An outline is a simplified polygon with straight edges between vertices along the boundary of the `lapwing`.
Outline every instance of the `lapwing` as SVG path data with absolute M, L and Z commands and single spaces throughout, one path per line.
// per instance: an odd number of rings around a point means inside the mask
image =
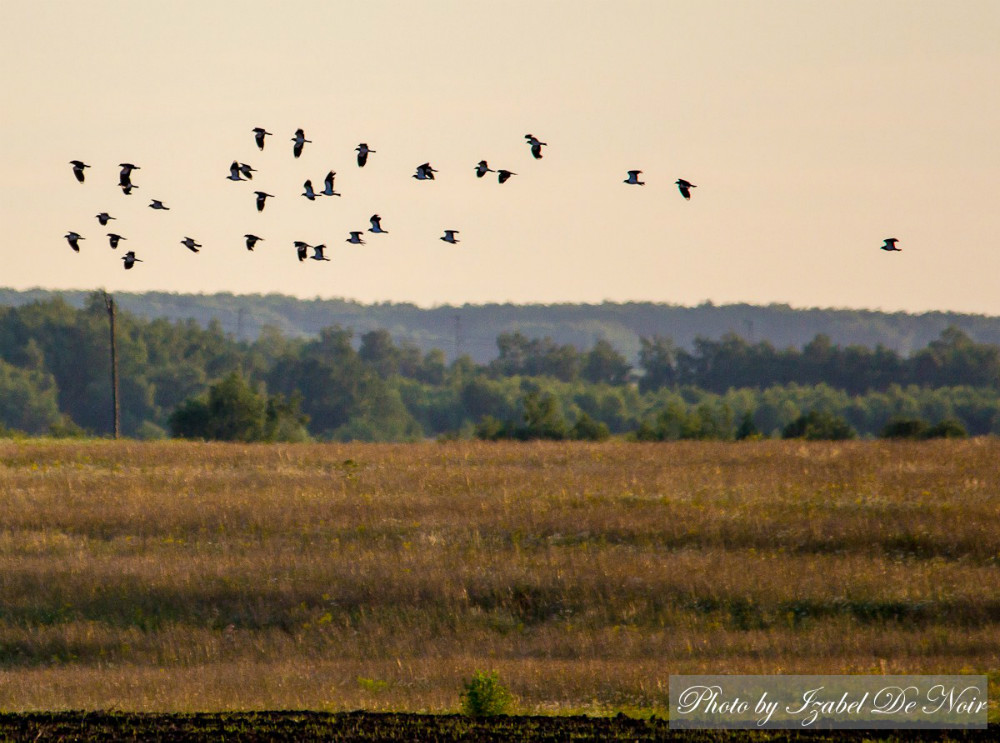
M 73 171 L 74 175 L 79 182 L 83 183 L 85 179 L 84 172 L 84 168 L 92 167 L 79 160 L 73 160 L 69 162 L 73 167 Z
M 246 246 L 249 251 L 253 251 L 255 246 L 257 242 L 264 239 L 253 234 L 245 234 L 244 236 L 246 239 Z
M 429 163 L 425 163 L 416 167 L 416 173 L 411 177 L 421 180 L 435 180 L 434 173 L 439 172 L 432 168 Z
M 123 187 L 130 186 L 132 185 L 130 180 L 131 172 L 136 169 L 141 169 L 140 167 L 130 163 L 120 163 L 121 170 L 119 180 L 119 185 Z
M 199 252 L 198 248 L 203 247 L 202 245 L 198 243 L 193 239 L 189 237 L 185 237 L 181 242 L 181 244 L 185 245 L 188 249 L 195 253 Z
M 308 243 L 301 241 L 295 241 L 294 244 L 296 248 L 297 252 L 298 259 L 300 262 L 305 260 L 307 257 L 307 252 L 309 247 L 310 247 Z
M 120 240 L 126 240 L 127 238 L 115 233 L 106 233 L 109 238 L 110 247 L 113 249 L 117 249 Z
M 477 165 L 475 170 L 477 177 L 481 178 L 488 172 L 497 172 L 489 167 L 486 160 L 481 160 Z
M 368 231 L 378 234 L 388 234 L 388 231 L 381 228 L 380 220 L 382 220 L 378 214 L 373 214 L 370 218 L 371 226 Z
M 360 231 L 350 231 L 350 237 L 344 241 L 348 242 L 352 244 L 361 245 L 365 244 L 365 241 L 361 238 L 362 232 Z
M 79 240 L 85 239 L 84 237 L 74 231 L 69 231 L 65 236 L 70 246 L 75 252 L 79 252 L 80 248 L 78 244 Z
M 884 244 L 880 248 L 886 251 L 901 251 L 902 249 L 895 246 L 899 239 L 893 238 L 884 238 Z
M 638 176 L 643 172 L 640 170 L 628 170 L 628 178 L 623 182 L 627 184 L 634 185 L 645 185 L 645 182 L 639 181 Z
M 326 176 L 324 182 L 324 190 L 317 195 L 336 196 L 340 196 L 342 195 L 334 190 L 334 180 L 337 172 L 331 170 Z
M 267 193 L 262 191 L 255 191 L 256 197 L 256 207 L 258 212 L 262 212 L 264 208 L 266 199 L 269 198 L 273 198 L 273 195 Z
M 138 187 L 131 183 L 124 183 L 119 185 L 120 186 L 124 195 L 130 195 L 132 190 Z
M 439 239 L 452 244 L 458 243 L 460 241 L 454 236 L 460 232 L 457 230 L 446 229 L 444 231 L 445 235 L 439 238 Z
M 314 260 L 321 261 L 330 261 L 329 258 L 324 257 L 325 244 L 321 244 L 313 246 L 314 254 L 310 258 Z
M 252 180 L 252 173 L 257 171 L 256 169 L 245 163 L 239 163 L 239 170 L 242 175 L 248 180 Z
M 505 183 L 512 175 L 516 175 L 516 173 L 507 170 L 501 169 L 497 171 L 498 175 L 498 182 L 501 184 Z
M 291 139 L 294 143 L 293 148 L 293 153 L 295 158 L 300 157 L 305 143 L 311 143 L 311 140 L 305 139 L 303 128 L 296 129 L 295 136 Z
M 530 146 L 531 153 L 535 159 L 541 159 L 542 157 L 541 146 L 547 146 L 547 143 L 539 141 L 534 135 L 529 133 L 524 136 Z
M 134 251 L 127 251 L 122 257 L 124 264 L 124 268 L 127 270 L 131 269 L 136 262 L 142 262 L 141 259 L 136 258 Z
M 169 210 L 169 207 L 165 206 L 161 200 L 153 199 L 149 205 L 149 207 L 158 210 Z
M 107 212 L 102 212 L 96 215 L 96 216 L 101 226 L 107 226 L 109 220 L 117 219 L 108 214 Z
M 264 149 L 265 140 L 265 136 L 273 134 L 260 127 L 256 127 L 251 131 L 253 131 L 256 143 L 260 151 Z
M 234 160 L 230 167 L 230 175 L 226 178 L 233 181 L 241 181 L 245 180 L 241 174 L 241 167 L 238 161 Z
M 691 199 L 690 189 L 697 186 L 682 178 L 675 182 L 682 196 L 687 200 Z
M 358 153 L 357 158 L 357 163 L 359 167 L 364 167 L 367 161 L 368 154 L 376 152 L 375 150 L 370 149 L 366 143 L 360 143 L 356 149 Z
M 314 193 L 312 184 L 311 179 L 304 182 L 303 186 L 305 190 L 301 195 L 307 198 L 308 200 L 313 201 L 315 200 L 316 194 Z

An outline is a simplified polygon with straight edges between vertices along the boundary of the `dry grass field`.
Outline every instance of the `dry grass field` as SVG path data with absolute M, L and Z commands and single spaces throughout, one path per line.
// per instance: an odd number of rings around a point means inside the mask
M 578 444 L 433 443 L 404 445 L 252 445 L 24 440 L 0 442 L 0 710 L 106 709 L 170 711 L 264 709 L 455 711 L 463 681 L 478 669 L 499 671 L 525 713 L 666 710 L 670 673 L 990 673 L 992 701 L 1000 687 L 1000 440 L 930 442 Z

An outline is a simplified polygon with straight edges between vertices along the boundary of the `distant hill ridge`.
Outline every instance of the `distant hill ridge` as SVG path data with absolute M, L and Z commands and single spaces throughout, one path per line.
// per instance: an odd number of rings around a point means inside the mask
M 312 336 L 324 327 L 335 325 L 353 329 L 356 338 L 373 329 L 386 328 L 397 343 L 409 341 L 425 351 L 435 348 L 443 350 L 450 359 L 465 353 L 481 364 L 497 356 L 496 336 L 516 330 L 529 337 L 551 337 L 555 342 L 589 349 L 597 339 L 605 339 L 633 361 L 638 357 L 641 336 L 669 336 L 679 345 L 690 349 L 697 336 L 716 339 L 730 331 L 752 342 L 768 341 L 777 348 L 801 347 L 822 332 L 838 345 L 884 346 L 906 355 L 938 337 L 943 329 L 955 325 L 979 343 L 1000 344 L 1000 317 L 940 311 L 916 314 L 870 310 L 819 308 L 798 309 L 782 304 L 760 305 L 741 304 L 717 305 L 706 303 L 694 307 L 648 302 L 585 304 L 465 304 L 422 308 L 410 303 L 364 303 L 343 299 L 300 299 L 286 295 L 182 294 L 160 292 L 114 294 L 120 308 L 146 318 L 192 319 L 204 326 L 215 320 L 227 332 L 241 339 L 252 340 L 268 325 L 290 336 Z M 72 306 L 81 307 L 90 292 L 0 289 L 0 308 L 60 297 Z

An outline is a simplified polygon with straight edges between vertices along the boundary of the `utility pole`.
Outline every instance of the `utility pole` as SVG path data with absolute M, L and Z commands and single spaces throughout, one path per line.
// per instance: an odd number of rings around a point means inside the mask
M 112 398 L 113 414 L 113 434 L 115 439 L 118 439 L 120 434 L 120 418 L 118 396 L 118 376 L 116 346 L 116 341 L 115 320 L 116 316 L 114 300 L 104 292 L 104 298 L 109 317 L 110 335 L 111 369 Z

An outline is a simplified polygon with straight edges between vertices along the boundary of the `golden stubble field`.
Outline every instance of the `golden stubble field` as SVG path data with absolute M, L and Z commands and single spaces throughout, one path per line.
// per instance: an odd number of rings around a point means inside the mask
M 497 670 L 518 698 L 518 712 L 666 710 L 671 673 L 990 673 L 992 700 L 1000 690 L 1000 446 L 996 439 L 910 443 L 493 443 L 294 445 L 36 441 L 0 441 L 0 710 L 75 708 L 174 711 L 238 709 L 455 710 L 462 684 L 476 670 Z

